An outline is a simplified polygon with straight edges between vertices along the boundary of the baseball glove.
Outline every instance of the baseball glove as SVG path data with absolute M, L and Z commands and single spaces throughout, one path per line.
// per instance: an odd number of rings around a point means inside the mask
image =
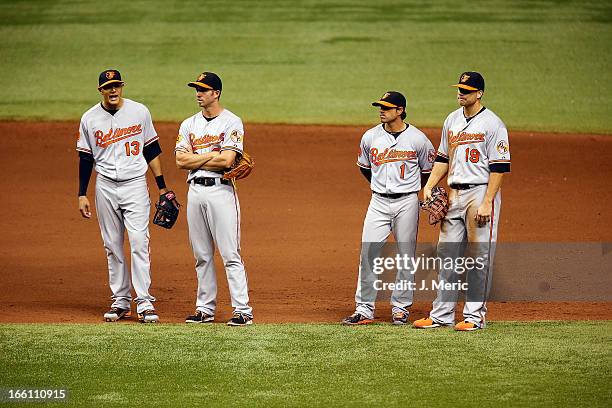
M 223 178 L 224 179 L 233 181 L 245 178 L 250 174 L 253 169 L 255 164 L 254 159 L 250 155 L 245 152 L 241 153 L 243 154 L 237 156 L 235 162 L 229 170 L 224 173 Z
M 155 224 L 168 229 L 172 228 L 178 218 L 180 205 L 176 199 L 175 193 L 171 190 L 166 193 L 161 195 L 159 201 L 156 205 L 156 210 L 153 222 Z
M 448 212 L 449 206 L 449 200 L 448 195 L 446 191 L 443 187 L 434 187 L 432 190 L 432 194 L 431 199 L 425 201 L 420 203 L 421 209 L 426 210 L 429 214 L 429 224 L 434 225 L 441 221 L 445 217 Z

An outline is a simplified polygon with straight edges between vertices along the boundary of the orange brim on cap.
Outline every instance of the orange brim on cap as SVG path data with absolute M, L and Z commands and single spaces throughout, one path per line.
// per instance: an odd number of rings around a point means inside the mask
M 473 91 L 477 91 L 478 90 L 477 88 L 462 84 L 454 84 L 450 86 L 464 89 Z
M 380 100 L 373 103 L 371 104 L 374 106 L 380 105 L 388 107 L 395 108 L 400 107 L 398 106 L 393 104 L 382 100 Z
M 98 86 L 98 90 L 99 90 L 105 86 L 111 83 L 119 83 L 124 84 L 124 82 L 120 80 L 110 80 Z
M 191 87 L 195 87 L 196 86 L 204 88 L 211 90 L 214 89 L 209 85 L 205 84 L 201 82 L 191 82 L 187 84 L 189 85 L 187 86 Z

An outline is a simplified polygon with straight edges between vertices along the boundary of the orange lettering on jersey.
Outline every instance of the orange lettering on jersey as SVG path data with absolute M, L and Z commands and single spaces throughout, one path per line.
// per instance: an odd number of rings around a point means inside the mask
M 374 165 L 378 166 L 387 163 L 403 161 L 409 160 L 418 158 L 415 151 L 410 151 L 391 149 L 387 148 L 384 152 L 380 153 L 377 148 L 372 148 L 370 151 L 370 160 Z
M 224 134 L 220 135 L 209 135 L 207 134 L 203 136 L 198 138 L 193 133 L 189 133 L 189 138 L 192 146 L 194 150 L 207 148 L 213 145 L 218 144 L 223 141 Z
M 113 131 L 112 127 L 106 134 L 101 130 L 97 130 L 94 134 L 96 141 L 96 146 L 103 148 L 110 146 L 110 145 L 119 141 L 142 133 L 142 125 L 138 124 L 124 128 L 118 128 Z
M 452 130 L 448 130 L 448 142 L 451 147 L 455 147 L 459 145 L 475 143 L 480 143 L 485 141 L 485 133 L 473 133 L 461 132 L 454 134 Z

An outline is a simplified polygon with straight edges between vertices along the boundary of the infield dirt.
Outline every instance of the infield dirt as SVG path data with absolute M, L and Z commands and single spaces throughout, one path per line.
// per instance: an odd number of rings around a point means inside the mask
M 246 125 L 245 148 L 255 157 L 256 167 L 251 177 L 239 183 L 238 191 L 242 209 L 242 254 L 246 265 L 256 322 L 337 322 L 353 310 L 362 224 L 371 192 L 355 164 L 360 136 L 367 127 L 258 125 Z M 0 122 L 0 168 L 2 175 L 3 209 L 0 240 L 1 267 L 0 322 L 98 322 L 110 303 L 106 262 L 97 221 L 81 219 L 77 205 L 78 158 L 75 149 L 78 122 Z M 612 137 L 600 135 L 547 134 L 511 131 L 512 173 L 504 180 L 499 242 L 612 242 L 612 227 L 608 215 L 612 194 L 606 178 L 612 173 Z M 186 217 L 183 210 L 175 227 L 168 231 L 151 225 L 152 293 L 163 322 L 181 322 L 194 308 L 196 285 L 193 257 L 188 242 Z M 612 319 L 612 302 L 508 302 L 490 304 L 490 320 L 568 320 Z M 157 122 L 166 182 L 177 193 L 179 202 L 186 205 L 185 173 L 174 166 L 173 148 L 178 124 Z M 217 257 L 217 274 L 219 285 L 217 321 L 224 321 L 232 315 L 224 270 Z M 436 242 L 438 231 L 428 225 L 422 216 L 419 231 L 419 242 Z M 423 302 L 413 305 L 411 319 L 424 317 L 431 305 Z M 389 302 L 379 302 L 378 320 L 388 321 Z M 424 129 L 436 148 L 440 138 L 438 129 Z M 149 173 L 152 201 L 157 200 L 153 181 Z M 93 180 L 88 194 L 93 205 Z

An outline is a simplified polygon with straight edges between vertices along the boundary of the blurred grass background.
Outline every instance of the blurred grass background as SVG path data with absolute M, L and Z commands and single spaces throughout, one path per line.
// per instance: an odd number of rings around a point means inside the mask
M 454 88 L 449 87 L 463 70 L 481 70 L 488 85 L 484 104 L 495 111 L 511 129 L 612 133 L 607 121 L 611 104 L 612 1 L 554 1 L 498 0 L 482 2 L 428 1 L 338 1 L 317 0 L 295 1 L 121 1 L 31 0 L 0 2 L 0 90 L 0 119 L 76 119 L 99 99 L 96 88 L 98 72 L 111 67 L 119 69 L 127 83 L 124 96 L 148 104 L 155 120 L 179 121 L 197 111 L 192 90 L 184 85 L 205 70 L 217 72 L 224 81 L 223 103 L 247 122 L 276 123 L 366 124 L 379 122 L 370 102 L 388 90 L 399 90 L 407 95 L 409 121 L 419 126 L 440 126 L 448 113 L 457 107 Z
M 228 406 L 239 407 L 335 406 L 504 407 L 607 407 L 612 397 L 611 348 L 612 322 L 492 322 L 486 330 L 469 333 L 447 329 L 423 330 L 380 324 L 363 327 L 344 327 L 339 324 L 269 324 L 232 328 L 219 324 L 198 325 L 80 324 L 0 324 L 0 385 L 5 389 L 13 387 L 67 388 L 70 392 L 68 406 L 181 406 Z

